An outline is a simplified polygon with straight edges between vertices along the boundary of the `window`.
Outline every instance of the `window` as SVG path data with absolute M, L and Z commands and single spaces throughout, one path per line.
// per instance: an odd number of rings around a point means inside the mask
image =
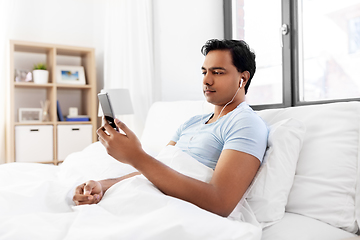
M 224 0 L 225 38 L 244 39 L 253 48 L 257 56 L 257 69 L 247 95 L 247 102 L 253 106 L 261 105 L 261 108 L 292 106 L 346 100 L 360 99 L 360 0 L 299 0 L 295 1 L 289 0 Z
M 233 2 L 233 21 L 232 34 L 234 39 L 244 39 L 256 53 L 257 69 L 247 95 L 247 101 L 252 104 L 275 104 L 282 103 L 282 83 L 283 79 L 282 72 L 282 49 L 279 37 L 279 26 L 281 26 L 281 0 L 267 1 L 269 0 L 239 0 Z

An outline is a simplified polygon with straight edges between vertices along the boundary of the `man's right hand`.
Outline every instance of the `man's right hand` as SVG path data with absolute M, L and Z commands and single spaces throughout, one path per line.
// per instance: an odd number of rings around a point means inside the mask
M 74 197 L 73 195 L 73 200 L 76 205 L 93 204 L 97 204 L 102 199 L 104 192 L 103 188 L 100 182 L 91 180 L 87 182 L 80 185 L 76 187 Z

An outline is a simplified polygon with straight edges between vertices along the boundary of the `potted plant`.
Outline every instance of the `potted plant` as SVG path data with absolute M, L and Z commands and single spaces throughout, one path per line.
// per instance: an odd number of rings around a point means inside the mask
M 40 84 L 44 84 L 48 83 L 48 79 L 49 73 L 47 70 L 46 65 L 43 63 L 39 63 L 34 65 L 33 73 L 33 77 L 34 83 Z

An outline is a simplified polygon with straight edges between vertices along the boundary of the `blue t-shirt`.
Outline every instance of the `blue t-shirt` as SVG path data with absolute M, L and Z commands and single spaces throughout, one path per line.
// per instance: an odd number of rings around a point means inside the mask
M 247 153 L 256 157 L 262 162 L 267 145 L 268 129 L 264 122 L 250 107 L 246 102 L 242 102 L 232 111 L 212 123 L 206 124 L 213 114 L 198 115 L 191 118 L 179 127 L 176 133 L 171 140 L 176 142 L 176 146 L 210 168 L 214 169 L 222 151 L 226 149 L 231 149 Z

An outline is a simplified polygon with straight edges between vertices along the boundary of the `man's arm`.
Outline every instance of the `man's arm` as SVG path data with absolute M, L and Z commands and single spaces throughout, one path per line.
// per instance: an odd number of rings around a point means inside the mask
M 206 183 L 186 176 L 181 174 L 158 161 L 148 156 L 143 156 L 142 160 L 135 162 L 134 166 L 157 187 L 166 194 L 192 203 L 199 207 L 224 217 L 229 215 L 238 203 L 253 179 L 260 164 L 258 159 L 248 154 L 233 150 L 224 150 L 221 155 L 210 182 Z
M 93 204 L 97 204 L 102 198 L 105 193 L 110 187 L 119 182 L 128 178 L 138 175 L 142 174 L 138 172 L 134 172 L 124 176 L 116 178 L 108 179 L 97 181 L 91 180 L 84 183 L 76 187 L 73 199 L 76 205 Z M 172 141 L 171 141 L 166 145 L 170 145 L 175 146 L 176 142 Z
M 255 175 L 260 165 L 259 160 L 252 155 L 234 150 L 224 150 L 221 154 L 214 172 L 211 181 L 207 183 L 188 177 L 172 169 L 144 152 L 139 141 L 133 132 L 132 132 L 122 123 L 116 120 L 116 124 L 126 133 L 124 134 L 118 133 L 106 123 L 103 128 L 98 129 L 99 139 L 106 149 L 109 154 L 119 161 L 125 163 L 132 165 L 159 189 L 165 194 L 193 203 L 199 207 L 222 216 L 226 217 L 230 214 L 242 197 Z M 108 135 L 104 132 L 104 128 L 110 134 Z
M 84 183 L 76 187 L 74 196 L 73 197 L 73 201 L 74 201 L 76 205 L 93 204 L 97 204 L 102 198 L 105 193 L 110 187 L 119 182 L 126 179 L 141 174 L 138 172 L 134 172 L 124 176 L 116 178 L 111 179 L 107 179 L 99 181 L 95 181 L 91 180 Z
M 176 144 L 176 142 L 172 141 L 170 141 L 167 145 L 175 146 Z

